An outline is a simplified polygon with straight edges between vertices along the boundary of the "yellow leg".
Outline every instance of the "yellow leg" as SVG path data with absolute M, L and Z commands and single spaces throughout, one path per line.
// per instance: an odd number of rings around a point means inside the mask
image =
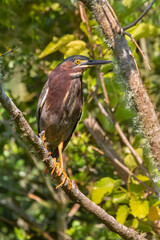
M 48 151 L 47 144 L 46 140 L 45 131 L 42 132 L 41 140 L 43 141 L 44 145 L 47 150 L 49 154 L 50 156 L 51 154 L 52 153 Z
M 72 185 L 71 181 L 64 170 L 63 159 L 62 150 L 63 152 L 63 142 L 62 140 L 58 146 L 59 157 L 60 163 L 58 163 L 56 162 L 56 158 L 53 158 L 54 163 L 54 167 L 51 172 L 51 176 L 52 176 L 57 166 L 56 174 L 57 173 L 59 177 L 63 172 L 64 176 L 64 177 L 62 181 L 56 188 L 56 189 L 60 187 L 64 184 L 66 179 L 69 181 L 69 190 L 70 190 Z M 44 145 L 47 150 L 48 151 L 47 147 L 46 139 L 45 134 L 45 132 L 44 132 L 41 138 L 44 143 Z M 45 175 L 47 174 L 47 169 L 46 167 L 44 171 Z M 51 152 L 48 152 L 49 153 L 50 156 L 51 154 Z M 59 171 L 60 168 L 60 173 Z M 52 178 L 51 179 L 52 181 Z
M 56 188 L 56 189 L 60 187 L 64 184 L 66 179 L 68 179 L 69 183 L 69 191 L 71 188 L 72 184 L 65 171 L 64 172 L 63 157 L 62 153 L 63 149 L 63 142 L 62 140 L 58 146 L 59 158 L 60 163 L 58 164 L 57 162 L 57 169 L 56 173 L 57 173 L 59 177 L 63 172 L 64 177 L 62 181 Z M 59 169 L 60 167 L 60 171 L 59 173 Z
M 58 173 L 57 171 L 59 177 L 63 172 L 64 170 L 63 161 L 63 157 L 62 153 L 63 149 L 63 142 L 62 140 L 58 146 L 59 158 L 60 163 L 60 167 L 61 171 Z M 59 172 L 59 169 L 58 170 Z

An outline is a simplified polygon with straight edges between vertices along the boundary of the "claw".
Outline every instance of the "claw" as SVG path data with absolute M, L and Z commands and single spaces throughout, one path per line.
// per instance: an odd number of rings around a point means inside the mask
M 51 172 L 51 174 L 52 176 L 54 172 L 57 164 L 56 159 L 57 158 L 53 158 L 54 163 L 54 167 Z
M 64 176 L 63 181 L 55 188 L 57 189 L 63 185 L 64 185 L 66 178 L 68 180 L 69 184 L 69 188 L 67 189 L 71 190 L 72 185 L 71 181 L 65 172 L 66 171 L 62 171 L 61 175 L 63 172 Z

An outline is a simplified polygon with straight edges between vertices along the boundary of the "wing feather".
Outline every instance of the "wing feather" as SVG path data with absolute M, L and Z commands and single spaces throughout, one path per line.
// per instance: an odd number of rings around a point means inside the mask
M 48 80 L 44 86 L 39 98 L 37 108 L 36 119 L 37 117 L 37 123 L 38 133 L 40 133 L 40 119 L 42 110 L 45 103 L 49 88 L 48 87 Z

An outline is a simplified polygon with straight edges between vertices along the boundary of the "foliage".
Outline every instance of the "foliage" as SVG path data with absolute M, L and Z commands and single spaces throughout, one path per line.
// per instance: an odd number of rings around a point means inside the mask
M 8 94 L 22 111 L 32 127 L 37 132 L 35 116 L 38 98 L 44 84 L 47 79 L 46 75 L 64 58 L 71 55 L 80 54 L 97 59 L 102 58 L 114 61 L 114 69 L 112 64 L 101 67 L 110 104 L 110 109 L 114 111 L 114 116 L 132 145 L 143 161 L 158 187 L 160 183 L 158 177 L 157 171 L 153 163 L 144 139 L 142 130 L 138 123 L 138 117 L 134 109 L 131 105 L 131 96 L 129 91 L 125 93 L 124 81 L 118 74 L 117 65 L 112 56 L 112 52 L 107 45 L 96 22 L 88 11 L 87 14 L 90 31 L 80 17 L 78 5 L 69 1 L 52 1 L 2 0 L 0 15 L 0 52 L 3 53 L 15 47 L 20 46 L 17 50 L 0 59 L 0 80 Z M 129 227 L 133 227 L 137 230 L 147 232 L 149 238 L 158 238 L 158 221 L 160 217 L 160 205 L 155 193 L 150 191 L 146 186 L 154 188 L 146 173 L 140 167 L 135 158 L 122 141 L 114 126 L 101 112 L 93 98 L 93 94 L 98 83 L 97 95 L 99 100 L 108 111 L 107 105 L 105 103 L 101 84 L 97 82 L 98 68 L 85 71 L 83 78 L 83 90 L 84 102 L 82 118 L 71 140 L 65 153 L 65 157 L 70 178 L 74 180 L 82 191 L 111 214 L 121 223 Z M 0 111 L 0 131 L 1 135 L 0 148 L 0 221 L 0 239 L 27 239 L 47 239 L 45 232 L 57 240 L 58 213 L 62 207 L 54 202 L 44 180 L 42 159 L 38 159 L 38 169 L 35 160 L 36 156 L 27 142 L 23 142 L 17 128 L 12 125 L 12 121 L 1 106 Z M 145 54 L 149 57 L 152 68 L 151 73 L 147 69 L 141 56 L 131 41 L 127 38 L 132 51 L 139 65 L 143 80 L 159 116 L 160 107 L 159 103 L 160 93 L 159 75 L 160 44 L 159 36 L 160 32 L 160 17 L 157 9 L 158 3 L 155 3 L 150 11 L 138 25 L 128 30 L 143 48 L 142 39 L 147 47 Z M 76 212 L 74 216 L 70 217 L 70 209 L 74 207 L 72 202 L 67 202 L 63 211 L 64 221 L 68 224 L 66 234 L 73 239 L 101 240 L 108 239 L 121 239 L 117 234 L 110 232 L 94 218 L 81 209 Z M 120 179 L 112 166 L 112 162 L 99 151 L 95 151 L 97 145 L 84 126 L 83 120 L 90 114 L 95 117 L 112 143 L 114 149 L 123 160 L 125 165 L 135 174 L 138 180 L 129 177 L 126 183 Z M 127 25 L 138 17 L 144 9 L 146 1 L 142 0 L 115 1 L 111 0 L 110 2 L 117 15 L 122 26 Z M 50 180 L 49 173 L 46 180 Z M 55 188 L 56 182 L 51 184 Z

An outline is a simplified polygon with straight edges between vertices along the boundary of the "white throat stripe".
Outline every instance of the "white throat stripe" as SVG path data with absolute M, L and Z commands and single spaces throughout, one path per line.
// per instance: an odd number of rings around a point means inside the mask
M 79 77 L 83 74 L 81 72 L 77 72 L 75 73 L 71 73 L 70 76 L 72 77 L 76 77 L 74 78 Z

